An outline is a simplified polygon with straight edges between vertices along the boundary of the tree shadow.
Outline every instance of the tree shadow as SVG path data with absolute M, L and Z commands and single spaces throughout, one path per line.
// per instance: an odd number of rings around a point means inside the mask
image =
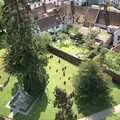
M 93 104 L 89 103 L 89 101 L 88 99 L 88 102 L 86 102 L 87 103 L 89 104 L 85 104 L 85 101 L 84 103 L 83 101 L 79 101 L 79 105 L 78 106 L 78 101 L 76 102 L 78 110 L 78 112 L 83 114 L 84 116 L 88 116 L 98 112 L 100 112 L 104 110 L 112 107 L 112 102 L 113 104 L 112 99 L 111 97 L 107 97 L 109 98 L 105 98 L 107 99 L 98 103 L 100 104 L 96 103 L 98 104 Z M 109 110 L 108 114 L 112 113 L 112 110 Z M 94 120 L 94 116 L 92 119 Z
M 46 109 L 48 104 L 48 98 L 46 94 L 46 93 L 41 97 L 43 98 L 38 97 L 36 102 L 29 114 L 25 116 L 19 113 L 16 114 L 13 119 L 16 120 L 39 120 L 40 118 L 41 113 L 44 112 L 45 112 Z

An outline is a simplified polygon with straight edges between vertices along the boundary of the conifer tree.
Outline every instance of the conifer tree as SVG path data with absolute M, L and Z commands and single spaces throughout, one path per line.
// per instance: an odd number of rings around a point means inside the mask
M 38 54 L 35 49 L 33 38 L 33 34 L 34 34 L 31 16 L 31 10 L 28 4 L 27 0 L 4 0 L 5 4 L 4 9 L 5 7 L 4 13 L 4 17 L 6 21 L 7 39 L 9 46 L 6 57 L 5 61 L 6 67 L 6 71 L 14 75 L 16 75 L 20 85 L 24 88 L 25 91 L 34 96 L 37 96 L 43 93 L 45 89 L 47 83 L 47 79 L 48 77 L 45 70 L 44 66 L 48 65 L 47 64 L 47 60 L 46 57 L 43 52 L 42 52 Z

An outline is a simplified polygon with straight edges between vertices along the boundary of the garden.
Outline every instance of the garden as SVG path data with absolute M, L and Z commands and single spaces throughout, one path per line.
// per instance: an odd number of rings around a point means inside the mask
M 55 118 L 56 113 L 58 110 L 58 109 L 54 107 L 54 102 L 55 98 L 54 93 L 54 89 L 55 89 L 57 85 L 58 87 L 64 89 L 69 95 L 74 89 L 73 85 L 74 81 L 74 77 L 77 73 L 78 71 L 78 67 L 75 66 L 53 55 L 53 58 L 49 58 L 49 62 L 47 68 L 46 67 L 48 74 L 49 72 L 49 83 L 46 90 L 46 94 L 41 98 L 38 99 L 31 112 L 26 116 L 24 116 L 18 113 L 15 117 L 15 120 L 35 120 L 54 120 Z M 118 87 L 113 84 L 111 79 L 109 78 L 107 82 L 110 89 L 110 95 L 112 98 L 112 102 L 111 102 L 113 106 L 119 104 L 120 102 L 120 96 L 119 98 L 120 91 Z M 78 118 L 80 118 L 84 116 L 82 113 L 79 113 L 77 107 L 75 103 L 75 100 L 73 100 L 73 104 L 72 108 L 75 115 L 76 113 L 78 116 Z M 92 111 L 93 107 L 89 108 L 91 110 L 91 114 L 95 112 L 97 112 L 105 109 L 107 107 L 105 106 L 96 106 L 96 107 L 95 111 Z M 61 70 L 64 68 L 66 68 L 65 73 Z M 49 56 L 51 56 L 50 54 Z
M 13 119 L 16 120 L 76 120 L 85 116 L 87 116 L 106 109 L 113 106 L 120 104 L 120 89 L 119 84 L 113 83 L 113 77 L 107 70 L 114 72 L 119 78 L 120 74 L 120 54 L 113 51 L 105 47 L 102 43 L 106 42 L 110 36 L 108 36 L 107 32 L 98 28 L 92 26 L 88 27 L 83 26 L 84 18 L 82 15 L 78 20 L 78 25 L 68 25 L 67 28 L 62 31 L 56 32 L 51 34 L 47 32 L 43 32 L 39 34 L 37 28 L 36 24 L 33 25 L 31 18 L 31 12 L 26 1 L 16 0 L 15 4 L 8 0 L 4 0 L 4 2 L 0 3 L 0 23 L 2 23 L 0 26 L 0 91 L 0 119 L 5 119 L 13 114 L 14 114 Z M 105 119 L 109 120 L 109 117 L 113 119 L 120 116 L 111 114 Z M 73 12 L 74 14 L 74 8 L 75 7 L 71 6 L 72 14 L 71 18 L 74 19 Z M 96 36 L 103 40 L 103 42 L 96 41 Z M 52 50 L 57 50 L 51 53 L 50 47 L 51 45 Z M 74 61 L 78 61 L 76 65 Z M 16 11 L 14 15 L 14 11 Z M 19 111 L 21 108 L 21 112 Z M 25 114 L 22 112 L 26 112 Z
M 46 68 L 45 68 L 49 76 L 48 83 L 45 93 L 42 97 L 38 98 L 30 113 L 26 116 L 23 115 L 19 113 L 17 113 L 14 117 L 15 120 L 53 120 L 56 118 L 56 114 L 59 110 L 59 108 L 56 108 L 54 105 L 55 97 L 55 93 L 54 91 L 57 86 L 68 94 L 74 93 L 72 92 L 76 90 L 75 89 L 74 85 L 76 82 L 76 75 L 78 75 L 79 71 L 79 67 L 75 66 L 64 60 L 50 53 L 47 54 L 48 64 Z M 78 57 L 78 56 L 83 59 L 87 59 L 88 57 L 92 52 L 97 51 L 97 53 L 95 56 L 98 56 L 100 53 L 99 49 L 98 52 L 96 49 L 96 47 L 91 49 L 88 45 L 86 48 L 86 42 L 82 43 L 79 44 L 79 45 L 68 36 L 65 33 L 61 33 L 62 38 L 64 41 L 57 41 L 51 44 L 56 47 L 57 47 L 61 50 L 69 54 L 71 54 Z M 75 100 L 73 96 L 73 99 L 72 110 L 74 114 L 78 116 L 78 118 L 80 118 L 87 115 L 103 110 L 108 107 L 116 105 L 120 103 L 120 98 L 119 96 L 120 92 L 119 87 L 112 83 L 112 80 L 110 76 L 106 76 L 106 82 L 109 89 L 109 94 L 111 101 L 109 105 L 109 106 L 104 105 L 100 106 L 96 105 L 93 110 L 93 107 L 87 106 L 89 109 L 90 113 L 89 113 L 85 111 L 83 112 L 81 109 L 79 110 Z M 10 81 L 4 90 L 0 94 L 1 99 L 2 97 L 2 101 L 0 104 L 0 108 L 2 108 L 2 111 L 0 111 L 1 115 L 8 115 L 10 112 L 5 106 L 12 96 L 13 94 L 13 88 L 15 87 L 16 79 L 16 78 L 12 76 Z M 113 55 L 117 56 L 113 53 L 108 52 L 106 55 L 107 56 L 106 59 L 107 63 L 106 64 L 112 68 L 112 66 L 114 66 L 116 69 L 116 64 L 114 63 L 113 57 L 109 57 L 112 55 Z M 3 71 L 2 70 L 1 75 L 4 75 L 3 72 L 5 73 L 3 68 Z M 113 65 L 109 63 L 113 60 Z M 65 40 L 65 37 L 67 36 L 67 40 Z M 4 55 L 2 51 L 3 51 L 2 49 L 1 54 Z M 61 42 L 62 42 L 62 45 L 58 43 Z M 62 39 L 60 38 L 58 37 L 57 39 Z M 86 114 L 83 113 L 86 112 Z M 83 106 L 78 106 L 81 107 Z
M 8 116 L 12 111 L 6 107 L 8 103 L 16 93 L 18 89 L 18 84 L 22 91 L 23 90 L 29 93 L 29 95 L 37 99 L 32 107 L 32 109 L 28 115 L 23 115 L 19 113 L 16 114 L 13 119 L 16 120 L 75 120 L 83 117 L 103 110 L 109 107 L 116 105 L 120 103 L 120 96 L 119 98 L 120 91 L 118 86 L 112 82 L 112 78 L 107 74 L 103 72 L 103 67 L 106 66 L 114 71 L 120 71 L 119 66 L 120 57 L 118 54 L 111 51 L 96 42 L 95 38 L 100 35 L 100 36 L 108 38 L 107 34 L 101 30 L 97 28 L 90 27 L 88 28 L 81 25 L 81 19 L 80 24 L 76 25 L 69 25 L 67 30 L 61 32 L 54 35 L 50 35 L 49 33 L 41 34 L 41 36 L 32 36 L 33 31 L 30 25 L 29 26 L 30 20 L 28 13 L 27 15 L 28 11 L 24 11 L 29 7 L 24 3 L 20 3 L 20 10 L 24 10 L 21 19 L 18 17 L 17 23 L 15 17 L 11 13 L 15 8 L 19 9 L 19 6 L 14 6 L 14 4 L 12 9 L 11 4 L 12 3 L 6 2 L 6 8 L 7 12 L 5 12 L 6 20 L 6 25 L 1 27 L 1 31 L 4 31 L 2 35 L 4 39 L 7 39 L 7 45 L 6 49 L 0 49 L 0 85 L 4 83 L 9 78 L 4 88 L 0 92 L 0 116 Z M 74 57 L 78 58 L 82 61 L 80 65 L 77 66 L 68 62 L 61 58 L 47 51 L 47 46 L 50 45 Z M 20 15 L 19 10 L 17 10 L 16 14 Z M 22 18 L 26 18 L 26 21 L 22 20 Z M 9 5 L 11 8 L 9 11 L 8 8 Z M 106 38 L 100 38 L 104 40 Z M 7 33 L 3 30 L 5 29 Z

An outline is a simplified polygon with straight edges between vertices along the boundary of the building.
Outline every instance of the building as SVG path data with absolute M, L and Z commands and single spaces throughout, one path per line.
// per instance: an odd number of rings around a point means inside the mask
M 120 28 L 118 29 L 114 32 L 113 42 L 113 45 L 114 47 L 120 45 Z
M 52 5 L 50 6 L 55 5 L 60 5 L 65 1 L 63 0 L 42 0 L 39 2 L 30 2 L 29 4 L 32 10 L 33 9 L 37 8 L 44 5 L 42 4 L 45 3 L 47 5 Z M 66 0 L 68 1 L 70 0 Z
M 111 0 L 112 5 L 117 8 L 120 9 L 120 0 Z
M 86 0 L 71 0 L 69 1 L 74 1 L 75 6 L 83 6 L 97 4 L 103 4 L 104 2 L 104 0 L 88 0 L 90 1 Z
M 30 3 L 31 9 L 37 8 L 43 5 L 43 3 L 48 4 L 60 5 L 64 3 L 65 4 L 69 4 L 70 6 L 71 1 L 73 1 L 75 6 L 83 6 L 97 4 L 104 4 L 104 0 L 88 0 L 90 1 L 86 0 L 42 0 L 39 2 L 35 2 L 31 3 L 33 2 Z
M 120 0 L 111 0 L 112 3 L 118 5 L 120 5 Z

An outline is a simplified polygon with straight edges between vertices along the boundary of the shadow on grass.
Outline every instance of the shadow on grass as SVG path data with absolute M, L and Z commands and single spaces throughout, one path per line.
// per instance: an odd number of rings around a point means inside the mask
M 39 120 L 40 118 L 41 113 L 44 112 L 45 112 L 46 109 L 48 104 L 48 99 L 46 94 L 45 94 L 41 97 L 43 98 L 38 98 L 38 99 L 33 107 L 31 111 L 28 115 L 25 116 L 18 113 L 14 116 L 14 120 Z
M 19 87 L 19 83 L 17 81 L 15 84 L 14 82 L 14 87 L 12 89 L 12 96 L 14 96 L 17 92 Z
M 107 98 L 106 100 L 99 102 L 99 105 L 97 101 L 96 105 L 95 103 L 93 104 L 89 103 L 89 99 L 87 103 L 86 101 L 87 104 L 84 104 L 86 103 L 82 101 L 80 102 L 79 100 L 79 106 L 77 102 L 76 102 L 78 110 L 78 112 L 83 114 L 84 116 L 88 116 L 98 112 L 100 112 L 104 110 L 112 107 L 112 98 L 108 97 L 110 98 Z M 109 112 L 109 114 L 112 113 L 112 110 L 109 110 L 108 114 Z M 94 120 L 94 118 L 92 119 Z

